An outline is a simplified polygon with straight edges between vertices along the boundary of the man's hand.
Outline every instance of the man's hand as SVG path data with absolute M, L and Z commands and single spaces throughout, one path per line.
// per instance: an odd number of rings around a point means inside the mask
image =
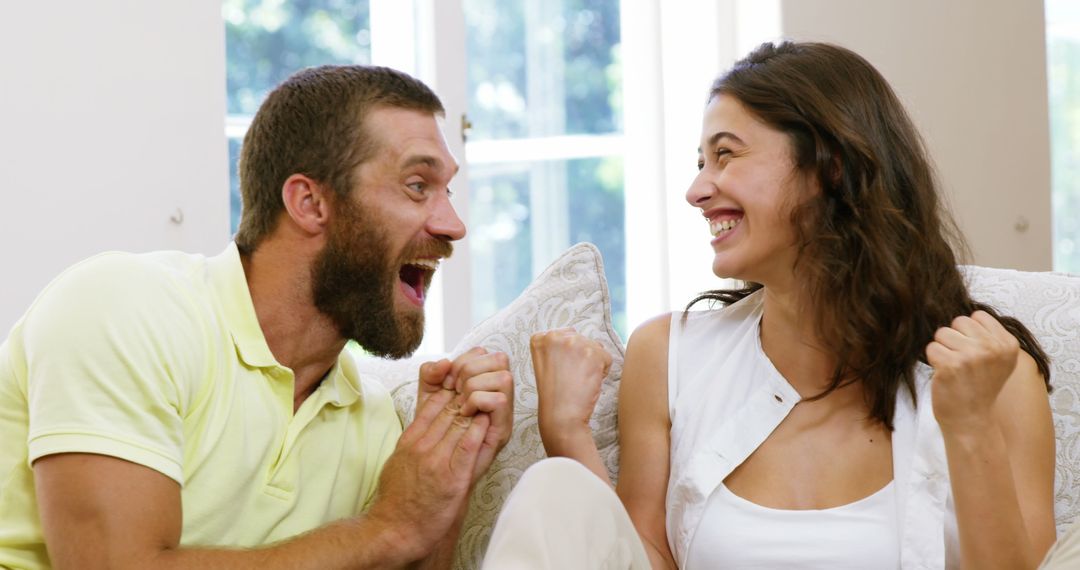
M 954 319 L 950 326 L 938 329 L 926 349 L 928 363 L 934 368 L 932 387 L 933 410 L 938 421 L 944 430 L 956 428 L 978 430 L 992 417 L 992 410 L 1003 385 L 1015 369 L 1019 352 L 1019 343 L 999 322 L 986 312 L 977 311 L 969 317 L 964 316 Z
M 481 347 L 474 347 L 451 362 L 445 359 L 421 365 L 418 392 L 418 403 L 442 391 L 451 391 L 454 395 L 454 402 L 460 406 L 460 415 L 467 417 L 489 415 L 490 423 L 475 466 L 474 481 L 487 471 L 497 454 L 508 441 L 512 431 L 514 388 L 507 354 L 500 352 L 489 352 Z
M 453 391 L 453 381 L 448 379 L 452 363 L 446 359 L 426 362 L 420 366 L 418 376 L 419 377 L 416 410 L 422 409 L 427 399 L 446 390 Z
M 380 476 L 378 495 L 367 516 L 390 529 L 398 545 L 404 545 L 411 561 L 428 556 L 458 522 L 466 504 L 477 464 L 491 421 L 485 413 L 469 417 L 460 414 L 461 406 L 454 401 L 454 394 L 448 390 L 441 390 L 426 397 L 413 422 L 403 433 L 394 452 L 387 461 Z
M 539 399 L 539 423 L 542 437 L 550 455 L 578 456 L 577 451 L 562 448 L 567 442 L 591 442 L 591 433 L 588 425 L 598 399 L 602 382 L 612 364 L 612 356 L 597 342 L 587 338 L 572 329 L 566 328 L 537 333 L 531 337 L 530 345 Z

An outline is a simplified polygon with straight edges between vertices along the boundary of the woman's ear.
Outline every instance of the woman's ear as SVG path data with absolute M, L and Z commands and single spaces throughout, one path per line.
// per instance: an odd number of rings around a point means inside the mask
M 284 183 L 282 187 L 282 197 L 286 212 L 292 223 L 305 232 L 311 234 L 317 234 L 322 232 L 329 222 L 331 209 L 329 191 L 327 187 L 302 174 L 292 174 Z

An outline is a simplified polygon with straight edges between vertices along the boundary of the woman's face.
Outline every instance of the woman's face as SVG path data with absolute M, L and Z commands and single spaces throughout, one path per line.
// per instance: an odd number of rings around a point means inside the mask
M 767 286 L 784 287 L 791 281 L 796 254 L 791 216 L 792 208 L 806 196 L 810 178 L 796 171 L 787 135 L 764 124 L 749 113 L 737 99 L 727 95 L 719 95 L 711 100 L 705 111 L 699 150 L 699 172 L 687 192 L 686 199 L 693 206 L 701 209 L 712 237 L 711 244 L 715 254 L 712 269 L 717 276 L 761 283 Z

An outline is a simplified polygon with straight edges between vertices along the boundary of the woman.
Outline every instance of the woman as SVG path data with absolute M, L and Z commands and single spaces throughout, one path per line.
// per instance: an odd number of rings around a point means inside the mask
M 743 281 L 743 289 L 709 291 L 691 302 L 716 301 L 724 308 L 661 316 L 642 325 L 629 340 L 620 391 L 621 468 L 617 491 L 654 568 L 762 567 L 891 568 L 903 567 L 1034 568 L 1055 539 L 1053 512 L 1054 437 L 1048 398 L 1048 361 L 1025 326 L 970 299 L 951 244 L 959 241 L 944 210 L 924 146 L 895 94 L 875 69 L 852 51 L 822 43 L 786 43 L 762 45 L 713 84 L 704 116 L 696 177 L 685 197 L 700 210 L 711 233 L 714 274 Z M 604 354 L 570 331 L 553 331 L 534 338 L 541 432 L 549 455 L 572 458 L 609 480 L 586 425 L 604 372 Z

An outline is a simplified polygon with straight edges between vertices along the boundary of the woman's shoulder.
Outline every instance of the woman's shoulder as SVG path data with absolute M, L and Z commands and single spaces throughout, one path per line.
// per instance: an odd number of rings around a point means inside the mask
M 657 341 L 661 339 L 666 340 L 670 332 L 671 320 L 680 313 L 668 312 L 653 317 L 647 320 L 637 327 L 631 335 L 630 342 L 632 343 L 636 339 L 643 341 L 645 340 L 653 342 Z
M 665 313 L 649 319 L 635 329 L 628 341 L 622 376 L 620 382 L 620 410 L 631 409 L 644 410 L 667 417 L 667 393 L 669 332 L 674 313 Z
M 698 338 L 715 340 L 721 338 L 739 338 L 745 333 L 756 333 L 758 324 L 762 315 L 763 306 L 760 293 L 756 292 L 734 303 L 717 307 L 708 307 L 696 310 L 689 310 L 673 314 L 671 325 L 675 329 L 672 334 L 681 338 Z
M 663 313 L 647 320 L 637 327 L 632 333 L 626 346 L 626 360 L 640 361 L 644 357 L 650 360 L 662 354 L 666 355 L 669 343 L 671 323 L 675 313 Z

